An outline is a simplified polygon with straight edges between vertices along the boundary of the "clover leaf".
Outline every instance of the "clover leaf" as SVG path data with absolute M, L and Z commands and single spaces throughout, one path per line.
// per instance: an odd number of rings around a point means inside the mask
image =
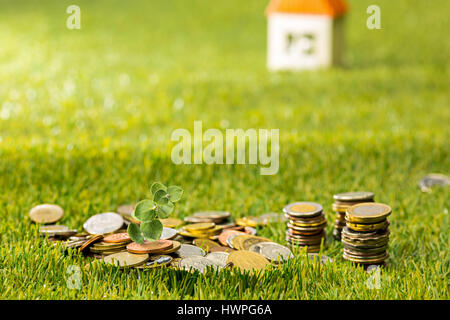
M 140 225 L 130 223 L 127 230 L 132 240 L 138 243 L 142 243 L 146 240 L 154 241 L 159 239 L 163 230 L 163 224 L 157 219 L 163 219 L 168 217 L 174 210 L 174 202 L 181 200 L 183 193 L 183 189 L 177 186 L 172 186 L 168 187 L 159 182 L 156 182 L 151 185 L 150 189 L 153 199 L 148 199 L 140 201 L 136 206 L 132 216 L 141 222 Z

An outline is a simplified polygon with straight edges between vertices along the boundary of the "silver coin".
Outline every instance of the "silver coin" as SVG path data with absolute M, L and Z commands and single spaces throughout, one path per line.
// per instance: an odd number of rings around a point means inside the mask
M 166 255 L 158 255 L 154 256 L 150 256 L 150 259 L 142 265 L 139 267 L 145 268 L 149 268 L 158 267 L 169 263 L 174 259 L 170 256 Z
M 206 254 L 206 252 L 202 249 L 196 246 L 188 244 L 181 244 L 181 246 L 179 250 L 175 252 L 179 255 L 178 256 L 182 258 L 192 256 L 200 256 L 204 257 Z
M 284 222 L 287 220 L 285 216 L 283 214 L 273 213 L 265 213 L 260 216 L 264 224 L 272 223 L 277 222 Z
M 188 256 L 190 257 L 185 257 L 180 260 L 179 263 L 179 267 L 186 270 L 193 270 L 191 269 L 197 270 L 200 272 L 204 273 L 206 272 L 208 267 L 211 267 L 216 270 L 221 268 L 221 266 L 217 264 L 217 263 L 210 259 L 208 259 L 203 256 Z
M 204 257 L 207 259 L 214 261 L 215 263 L 223 268 L 227 265 L 227 259 L 229 255 L 229 253 L 225 252 L 212 252 L 208 254 Z
M 373 199 L 375 195 L 373 192 L 358 191 L 356 192 L 348 192 L 336 194 L 332 197 L 336 200 L 339 201 L 349 201 L 347 202 L 356 201 L 364 201 L 373 200 Z
M 328 263 L 332 263 L 333 261 L 333 259 L 325 255 L 321 255 L 320 258 L 320 263 L 323 264 Z M 319 254 L 317 253 L 308 253 L 309 259 L 313 261 L 317 260 L 319 258 Z
M 79 248 L 87 241 L 85 240 L 79 240 L 77 241 L 67 241 L 65 244 L 66 248 Z
M 66 226 L 62 225 L 44 225 L 39 227 L 39 232 L 47 234 L 56 232 L 65 231 L 69 230 L 70 229 Z
M 83 226 L 86 231 L 90 234 L 104 234 L 114 232 L 118 230 L 123 226 L 124 222 L 123 217 L 116 213 L 109 212 L 107 213 L 103 213 L 95 215 L 91 217 L 87 220 Z
M 208 218 L 199 218 L 192 216 L 187 216 L 189 217 L 185 217 L 184 220 L 187 223 L 203 223 L 214 222 L 214 219 Z
M 163 229 L 162 233 L 160 237 L 160 240 L 170 240 L 174 239 L 177 235 L 178 231 L 172 228 L 163 227 Z
M 74 235 L 78 233 L 78 231 L 76 230 L 70 230 L 67 226 L 59 225 L 48 225 L 46 226 L 42 226 L 39 228 L 39 232 L 43 235 L 54 236 L 65 237 L 69 237 Z
M 74 241 L 83 241 L 88 239 L 88 236 L 72 236 L 67 240 Z
M 422 192 L 431 192 L 433 186 L 441 186 L 450 185 L 450 178 L 442 174 L 429 174 L 422 178 L 419 182 L 419 186 Z
M 198 218 L 207 218 L 217 220 L 215 219 L 220 219 L 222 220 L 227 218 L 230 217 L 230 213 L 229 212 L 221 211 L 204 211 L 202 212 L 197 212 L 193 214 L 193 217 Z
M 277 243 L 271 242 L 262 242 L 252 245 L 249 249 L 249 251 L 261 254 L 270 261 L 278 263 L 281 263 L 286 260 L 294 257 L 290 249 Z
M 121 215 L 132 216 L 132 214 L 134 210 L 135 205 L 127 204 L 123 205 L 122 205 L 117 208 L 117 213 Z
M 256 229 L 252 227 L 247 226 L 244 228 L 245 232 L 246 233 L 251 235 L 255 235 L 257 234 L 257 230 Z
M 230 235 L 227 239 L 226 241 L 229 247 L 234 249 L 233 244 L 232 246 L 232 241 L 236 236 L 241 235 L 243 234 L 232 234 L 234 235 Z

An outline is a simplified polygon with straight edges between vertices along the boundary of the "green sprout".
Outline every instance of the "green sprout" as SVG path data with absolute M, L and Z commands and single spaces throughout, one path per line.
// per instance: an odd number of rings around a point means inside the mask
M 153 198 L 152 200 L 148 199 L 143 200 L 138 203 L 135 208 L 132 215 L 136 220 L 140 221 L 140 225 L 134 223 L 130 223 L 127 230 L 131 239 L 137 243 L 141 244 L 146 240 L 154 241 L 159 240 L 163 230 L 163 226 L 160 220 L 168 217 L 174 211 L 174 203 L 180 200 L 183 194 L 183 188 L 176 186 L 170 186 L 168 187 L 159 182 L 155 182 L 151 186 L 150 190 Z

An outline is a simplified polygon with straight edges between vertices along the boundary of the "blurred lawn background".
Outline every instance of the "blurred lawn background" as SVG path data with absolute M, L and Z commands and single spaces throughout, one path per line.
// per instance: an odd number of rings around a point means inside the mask
M 74 1 L 44 1 L 0 0 L 0 219 L 2 277 L 0 288 L 2 298 L 54 299 L 65 298 L 135 298 L 288 299 L 307 298 L 426 299 L 449 298 L 448 187 L 424 195 L 417 187 L 417 181 L 428 172 L 448 173 L 450 150 L 449 66 L 450 44 L 448 40 L 450 1 L 376 1 L 381 8 L 382 30 L 368 30 L 366 9 L 373 1 L 351 1 L 347 23 L 346 67 L 312 72 L 270 74 L 266 69 L 266 21 L 264 11 L 268 1 L 257 0 L 237 1 L 176 0 L 158 1 L 75 1 L 81 7 L 81 30 L 66 29 L 67 8 Z M 63 259 L 62 254 L 42 241 L 36 242 L 36 228 L 27 217 L 28 209 L 39 203 L 56 203 L 64 207 L 66 213 L 61 223 L 79 229 L 90 215 L 113 210 L 121 204 L 145 198 L 150 183 L 157 180 L 180 185 L 187 191 L 174 216 L 184 217 L 198 210 L 230 210 L 234 216 L 279 212 L 289 202 L 303 200 L 320 202 L 325 208 L 328 220 L 328 242 L 323 252 L 336 259 L 336 264 L 326 270 L 304 268 L 305 256 L 300 256 L 293 264 L 267 278 L 267 288 L 255 291 L 248 278 L 222 275 L 206 278 L 175 275 L 170 271 L 151 272 L 145 285 L 138 281 L 137 273 L 119 273 L 106 269 L 84 278 L 83 290 L 70 290 L 65 286 L 66 268 L 72 264 L 83 266 L 86 260 L 76 255 Z M 331 239 L 334 217 L 331 208 L 332 194 L 352 190 L 370 190 L 376 192 L 376 200 L 392 205 L 390 255 L 390 265 L 383 274 L 384 284 L 380 290 L 368 290 L 365 285 L 366 273 L 341 259 L 342 245 Z M 259 166 L 237 165 L 174 165 L 170 158 L 172 131 L 177 128 L 193 129 L 194 120 L 203 120 L 203 128 L 280 128 L 280 171 L 275 176 L 259 176 Z M 260 230 L 261 234 L 283 244 L 285 227 L 281 224 Z

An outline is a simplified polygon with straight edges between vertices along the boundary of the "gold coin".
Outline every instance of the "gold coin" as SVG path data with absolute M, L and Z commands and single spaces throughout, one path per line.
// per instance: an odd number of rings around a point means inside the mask
M 206 230 L 211 229 L 215 227 L 215 223 L 209 222 L 211 223 L 198 223 L 187 225 L 183 228 L 187 231 L 190 232 L 194 232 L 202 230 Z
M 160 220 L 164 227 L 172 228 L 176 228 L 183 224 L 183 221 L 179 219 L 173 218 L 169 218 L 165 219 L 160 219 Z
M 179 229 L 178 234 L 184 237 L 191 238 L 209 238 L 209 235 L 207 234 L 197 234 L 191 233 L 185 230 L 180 230 Z
M 306 204 L 297 204 L 299 205 L 295 205 L 290 208 L 293 212 L 300 213 L 310 212 L 316 209 L 316 207 L 312 205 Z
M 346 224 L 347 227 L 355 231 L 365 232 L 366 231 L 372 231 L 385 229 L 389 226 L 389 222 L 386 220 L 380 223 L 368 224 L 364 224 L 352 223 L 347 221 Z
M 172 248 L 164 250 L 164 251 L 159 252 L 160 255 L 165 255 L 176 252 L 181 247 L 181 243 L 179 241 L 171 240 L 173 245 Z
M 208 239 L 204 239 L 198 238 L 193 240 L 193 244 L 196 246 L 201 248 L 207 252 L 209 252 L 210 248 L 218 246 L 221 246 L 216 242 L 212 241 Z
M 239 226 L 250 227 L 256 227 L 260 224 L 259 219 L 258 217 L 244 217 L 236 219 L 235 223 Z
M 226 263 L 232 263 L 234 267 L 238 268 L 242 270 L 248 271 L 251 273 L 267 268 L 270 264 L 270 263 L 265 257 L 260 254 L 254 252 L 246 251 L 234 251 L 229 254 Z
M 147 254 L 135 254 L 131 253 L 124 251 L 126 252 L 121 252 L 112 254 L 105 257 L 103 259 L 104 262 L 114 265 L 118 265 L 117 264 L 121 267 L 129 266 L 131 267 L 140 265 L 144 263 L 149 259 L 149 255 Z
M 190 233 L 196 235 L 213 235 L 221 232 L 222 230 L 220 227 L 216 226 L 215 227 L 210 229 L 204 230 L 186 230 Z
M 61 219 L 64 213 L 64 210 L 59 206 L 51 204 L 43 204 L 35 207 L 30 210 L 29 215 L 30 219 L 36 223 L 54 223 Z
M 231 243 L 234 249 L 239 250 L 248 250 L 248 248 L 254 244 L 261 242 L 269 242 L 272 240 L 262 237 L 261 237 L 250 235 L 238 235 L 232 239 Z

